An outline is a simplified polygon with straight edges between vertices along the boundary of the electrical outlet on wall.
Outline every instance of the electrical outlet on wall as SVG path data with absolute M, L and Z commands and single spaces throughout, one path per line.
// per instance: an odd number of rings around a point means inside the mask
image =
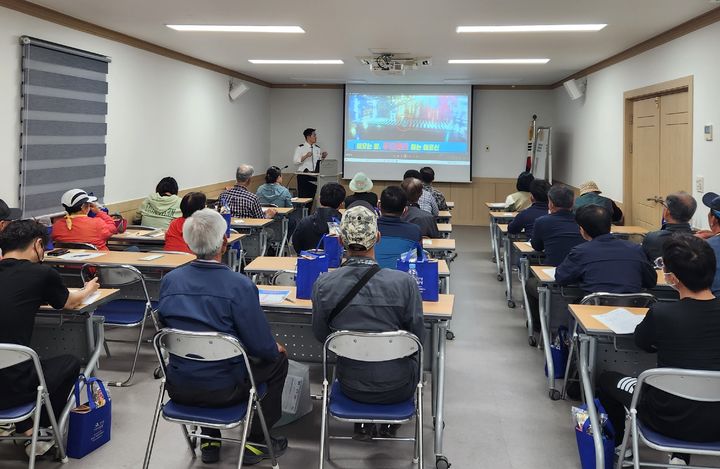
M 696 192 L 701 193 L 705 192 L 704 191 L 704 177 L 702 176 L 697 176 L 695 180 L 695 186 Z

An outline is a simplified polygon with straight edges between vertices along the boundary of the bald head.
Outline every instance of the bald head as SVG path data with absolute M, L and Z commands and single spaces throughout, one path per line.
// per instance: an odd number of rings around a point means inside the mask
M 402 180 L 401 187 L 405 193 L 407 197 L 409 204 L 417 203 L 419 199 L 422 194 L 423 189 L 423 185 L 421 181 L 413 177 L 409 177 Z
M 667 221 L 671 223 L 687 223 L 692 219 L 697 207 L 697 203 L 691 195 L 684 191 L 668 194 L 665 201 L 666 211 L 665 217 Z
M 236 179 L 237 183 L 242 185 L 248 183 L 252 177 L 254 172 L 254 168 L 249 165 L 243 164 L 237 167 L 236 174 Z

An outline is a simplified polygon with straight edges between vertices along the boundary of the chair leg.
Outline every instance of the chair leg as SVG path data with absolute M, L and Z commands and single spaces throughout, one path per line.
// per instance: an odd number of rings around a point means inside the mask
M 62 430 L 58 424 L 57 420 L 56 420 L 52 405 L 50 401 L 48 393 L 43 388 L 42 394 L 47 414 L 53 430 L 53 437 L 58 449 L 58 458 L 62 463 L 66 463 L 68 460 L 65 450 L 65 446 L 63 442 L 63 437 Z M 40 416 L 40 411 L 38 413 L 36 422 L 39 422 Z
M 109 347 L 107 341 L 103 341 L 103 346 L 107 357 L 110 358 L 111 358 L 111 355 Z
M 629 437 L 631 430 L 631 426 L 630 417 L 628 414 L 626 417 L 625 431 L 623 437 L 622 443 L 620 449 L 620 453 L 618 458 L 617 469 L 621 469 L 624 467 L 625 453 L 627 446 Z
M 141 344 L 142 346 L 145 323 L 147 319 L 147 312 L 145 317 L 141 324 L 135 351 L 131 367 L 130 373 L 128 377 L 125 381 L 119 382 L 108 382 L 108 386 L 123 387 L 127 387 L 131 385 L 134 376 L 136 365 L 139 355 Z
M 565 369 L 563 385 L 562 393 L 561 398 L 566 400 L 569 375 L 572 362 L 575 357 L 576 342 L 578 325 L 575 321 L 573 328 L 571 336 L 571 340 L 570 347 L 568 353 L 568 357 Z
M 158 424 L 160 416 L 161 411 L 162 399 L 164 394 L 165 382 L 165 378 L 161 381 L 160 389 L 151 426 L 151 431 L 150 433 L 143 464 L 143 469 L 148 469 L 153 448 Z M 193 457 L 195 457 L 194 450 L 193 452 Z
M 271 437 L 266 422 L 264 414 L 262 410 L 260 399 L 256 395 L 255 404 L 256 411 L 260 420 L 261 425 L 267 447 L 270 454 L 271 460 L 271 464 L 273 469 L 278 469 L 279 467 L 273 446 Z
M 638 436 L 637 421 L 637 415 L 635 410 L 631 415 L 631 427 L 632 435 L 633 457 L 633 463 L 634 469 L 640 469 L 639 452 Z
M 423 401 L 422 382 L 420 382 L 418 386 L 417 420 L 418 433 L 416 443 L 418 447 L 418 457 L 419 463 L 418 468 L 423 469 L 424 467 L 424 448 L 423 427 L 424 423 L 423 418 Z
M 28 467 L 30 469 L 34 469 L 35 465 L 35 453 L 37 444 L 37 440 L 39 431 L 39 424 L 41 415 L 42 397 L 42 386 L 38 386 L 35 409 L 33 419 L 33 424 L 31 442 L 31 450 Z
M 184 438 L 187 443 L 190 450 L 194 458 L 196 457 L 195 446 L 195 444 L 193 440 L 190 436 L 188 432 L 187 426 L 183 424 L 181 426 Z
M 242 430 L 241 441 L 241 446 L 238 465 L 238 469 L 241 469 L 242 467 L 246 446 L 249 429 L 252 423 L 253 411 L 254 407 L 253 402 L 255 398 L 255 393 L 254 389 L 251 389 L 248 401 L 247 410 L 246 420 Z M 269 442 L 270 446 L 273 443 Z

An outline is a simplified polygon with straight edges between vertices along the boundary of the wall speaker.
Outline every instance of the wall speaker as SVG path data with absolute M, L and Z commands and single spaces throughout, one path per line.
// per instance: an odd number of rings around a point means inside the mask
M 232 102 L 238 99 L 238 98 L 249 90 L 249 87 L 243 83 L 231 83 L 229 90 L 229 97 Z
M 585 83 L 574 79 L 572 79 L 562 83 L 567 93 L 571 100 L 576 100 L 583 96 L 585 91 Z

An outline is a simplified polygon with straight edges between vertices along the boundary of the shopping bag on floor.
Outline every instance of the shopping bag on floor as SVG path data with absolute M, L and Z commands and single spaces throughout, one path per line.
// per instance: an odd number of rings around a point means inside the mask
M 288 371 L 283 389 L 282 398 L 282 416 L 279 421 L 275 424 L 275 428 L 291 423 L 297 420 L 311 412 L 313 408 L 310 392 L 309 366 L 293 360 L 288 360 Z
M 310 299 L 313 286 L 320 274 L 328 271 L 328 259 L 323 250 L 312 250 L 308 251 L 301 251 L 297 261 L 296 292 L 296 297 L 300 299 Z
M 576 438 L 582 469 L 596 469 L 595 456 L 595 449 L 593 437 L 594 430 L 591 426 L 586 404 L 582 404 L 581 406 L 572 408 L 573 422 L 574 420 Z M 594 400 L 600 421 L 604 458 L 605 469 L 613 469 L 615 437 L 615 431 L 609 419 L 605 410 L 598 399 Z
M 402 254 L 396 263 L 396 269 L 407 272 L 416 280 L 423 300 L 426 301 L 438 301 L 439 297 L 439 283 L 438 262 L 426 257 L 424 250 L 418 247 Z
M 554 370 L 554 379 L 560 379 L 564 377 L 569 352 L 568 343 L 568 329 L 563 326 L 559 327 L 554 340 L 550 347 L 550 350 L 553 362 Z M 545 375 L 548 375 L 547 365 L 545 365 Z
M 111 401 L 103 382 L 95 378 L 86 378 L 81 375 L 75 386 L 74 394 L 76 407 L 71 410 L 69 418 L 69 427 L 67 445 L 67 456 L 77 459 L 81 458 L 98 448 L 110 440 L 111 434 Z M 88 400 L 86 404 L 80 404 L 80 383 L 85 380 Z

